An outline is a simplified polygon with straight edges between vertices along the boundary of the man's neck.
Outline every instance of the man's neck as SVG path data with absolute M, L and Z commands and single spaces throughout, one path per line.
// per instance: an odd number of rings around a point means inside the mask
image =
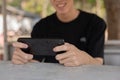
M 57 14 L 58 19 L 63 22 L 69 22 L 77 18 L 80 13 L 80 11 L 75 9 L 74 9 L 68 13 L 64 14 Z

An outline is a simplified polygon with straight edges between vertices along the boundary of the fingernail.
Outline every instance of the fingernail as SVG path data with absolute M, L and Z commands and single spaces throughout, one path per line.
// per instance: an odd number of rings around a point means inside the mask
M 53 48 L 53 51 L 56 51 L 56 48 Z
M 33 59 L 33 55 L 29 55 L 29 59 Z
M 26 48 L 28 48 L 28 45 L 23 46 Z
M 59 55 L 56 55 L 56 59 L 59 60 Z
M 59 51 L 59 49 L 60 48 L 56 47 L 54 49 L 55 52 Z

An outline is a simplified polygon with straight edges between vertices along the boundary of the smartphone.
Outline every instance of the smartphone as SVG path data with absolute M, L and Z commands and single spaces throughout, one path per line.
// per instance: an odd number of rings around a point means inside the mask
M 40 39 L 26 38 L 18 38 L 18 42 L 20 42 L 24 43 L 28 45 L 28 48 L 26 49 L 24 48 L 20 49 L 26 53 L 29 53 L 35 55 L 48 56 L 55 56 L 56 54 L 53 50 L 54 47 L 59 46 L 64 44 L 64 39 L 46 39 L 48 38 L 44 39 Z

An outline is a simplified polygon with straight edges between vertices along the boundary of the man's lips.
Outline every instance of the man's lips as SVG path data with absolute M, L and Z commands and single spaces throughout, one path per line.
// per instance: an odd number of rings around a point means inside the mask
M 60 3 L 56 5 L 58 8 L 62 8 L 66 6 L 66 3 Z

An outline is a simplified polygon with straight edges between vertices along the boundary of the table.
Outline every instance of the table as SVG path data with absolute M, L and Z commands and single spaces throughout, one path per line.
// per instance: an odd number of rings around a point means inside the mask
M 64 67 L 63 65 L 52 63 L 30 63 L 23 65 L 15 65 L 10 62 L 0 62 L 0 80 L 120 80 L 120 66 L 114 66 L 106 65 L 102 66 L 94 65 L 87 65 L 76 67 Z

